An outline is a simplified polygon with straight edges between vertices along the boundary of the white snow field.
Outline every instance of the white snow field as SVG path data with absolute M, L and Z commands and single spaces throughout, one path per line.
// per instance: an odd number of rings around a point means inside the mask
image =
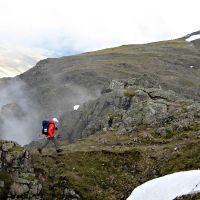
M 134 189 L 132 193 L 127 199 L 128 200 L 172 200 L 177 197 L 180 196 L 193 193 L 200 192 L 200 170 L 193 170 L 191 171 L 187 171 L 179 172 L 168 175 L 158 178 L 154 179 L 143 184 Z
M 194 35 L 186 39 L 187 42 L 190 42 L 194 40 L 200 39 L 200 34 L 196 35 Z

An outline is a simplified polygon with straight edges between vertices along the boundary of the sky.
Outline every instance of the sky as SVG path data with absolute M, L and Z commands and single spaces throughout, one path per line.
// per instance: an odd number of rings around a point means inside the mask
M 198 30 L 200 30 L 200 14 L 199 10 L 200 4 L 200 0 L 170 0 L 166 1 L 162 0 L 0 0 L 0 45 L 6 45 L 17 48 L 31 49 L 40 53 L 48 57 L 57 57 L 95 50 L 127 44 L 136 44 L 176 38 Z

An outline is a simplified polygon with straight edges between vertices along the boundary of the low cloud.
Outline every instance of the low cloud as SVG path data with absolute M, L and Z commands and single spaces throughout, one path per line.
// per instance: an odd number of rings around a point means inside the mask
M 6 1 L 0 0 L 1 5 L 0 10 L 0 43 L 3 42 L 29 47 L 36 47 L 46 50 L 47 56 L 59 56 L 67 54 L 72 54 L 78 52 L 88 51 L 125 44 L 136 43 L 143 43 L 180 37 L 184 35 L 199 29 L 198 19 L 200 18 L 199 8 L 200 4 L 199 0 L 192 0 L 189 2 L 185 0 L 170 0 L 165 2 L 157 0 L 148 1 L 144 0 L 139 1 L 135 0 L 108 0 L 97 1 L 91 0 L 54 0 L 50 1 L 46 0 L 41 1 L 37 0 L 20 0 L 16 1 L 8 0 Z
M 12 140 L 17 142 L 22 145 L 24 145 L 34 140 L 38 136 L 38 132 L 40 128 L 40 115 L 38 111 L 39 110 L 36 104 L 28 93 L 27 86 L 24 82 L 18 79 L 13 79 L 12 81 L 6 82 L 1 81 L 0 89 L 1 93 L 0 104 L 0 139 L 8 140 Z

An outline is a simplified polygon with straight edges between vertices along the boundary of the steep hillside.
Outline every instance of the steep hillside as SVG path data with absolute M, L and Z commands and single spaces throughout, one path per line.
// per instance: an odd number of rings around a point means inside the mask
M 97 99 L 108 86 L 112 80 L 127 80 L 133 78 L 143 77 L 144 82 L 147 76 L 156 81 L 153 84 L 159 85 L 163 90 L 172 90 L 181 96 L 187 97 L 191 99 L 200 99 L 199 92 L 200 71 L 199 68 L 200 59 L 199 54 L 200 49 L 199 40 L 186 41 L 186 39 L 192 37 L 193 33 L 189 35 L 179 39 L 139 45 L 127 45 L 119 47 L 81 54 L 74 56 L 70 56 L 54 59 L 48 58 L 37 63 L 36 66 L 17 77 L 10 79 L 0 79 L 0 89 L 3 94 L 0 103 L 0 107 L 13 104 L 17 104 L 21 109 L 29 118 L 26 127 L 22 132 L 30 132 L 26 141 L 31 141 L 36 136 L 36 132 L 40 132 L 40 121 L 45 118 L 50 118 L 55 116 L 60 117 L 65 113 L 73 110 L 73 106 L 77 104 L 82 105 L 86 102 Z M 33 131 L 32 127 L 32 120 L 37 122 Z M 2 116 L 5 125 L 9 119 Z M 3 131 L 6 127 L 0 127 Z M 23 124 L 17 127 L 24 127 Z
M 56 155 L 54 148 L 50 146 L 44 150 L 43 155 L 39 154 L 36 149 L 32 149 L 31 154 L 34 168 L 39 172 L 43 187 L 42 192 L 44 199 L 48 199 L 52 196 L 63 200 L 63 192 L 62 185 L 70 187 L 79 198 L 72 197 L 68 199 L 102 200 L 104 199 L 111 200 L 125 200 L 131 193 L 134 188 L 147 181 L 160 176 L 183 170 L 187 170 L 198 169 L 200 161 L 199 154 L 199 136 L 196 130 L 191 126 L 188 130 L 178 134 L 165 137 L 161 137 L 154 133 L 153 129 L 142 129 L 129 133 L 121 133 L 114 131 L 100 132 L 99 134 L 84 138 L 75 143 L 70 145 L 66 145 L 66 141 L 60 142 L 61 147 L 65 150 L 62 154 Z
M 142 74 L 147 74 L 156 77 L 161 86 L 165 89 L 171 89 L 183 95 L 193 98 L 199 99 L 199 78 L 200 73 L 199 66 L 200 60 L 199 53 L 200 55 L 199 44 L 197 41 L 187 42 L 184 37 L 176 40 L 166 41 L 141 45 L 129 45 L 88 53 L 72 56 L 64 57 L 56 59 L 48 59 L 41 61 L 33 68 L 21 75 L 19 77 L 31 87 L 31 92 L 34 92 L 45 111 L 45 112 L 53 114 L 60 114 L 64 111 L 71 111 L 74 104 L 81 104 L 87 101 L 95 98 L 100 95 L 101 90 L 105 85 L 107 86 L 112 79 L 117 79 L 132 78 Z
M 108 88 L 104 88 L 104 93 L 95 100 L 84 104 L 78 111 L 68 112 L 61 116 L 61 121 L 62 137 L 60 141 L 60 146 L 64 151 L 60 154 L 56 154 L 55 149 L 50 146 L 43 150 L 43 154 L 37 153 L 37 148 L 43 144 L 33 143 L 25 147 L 31 151 L 33 166 L 39 173 L 42 181 L 43 189 L 42 188 L 43 199 L 48 199 L 51 197 L 56 197 L 60 199 L 64 199 L 63 187 L 69 187 L 72 194 L 67 199 L 74 199 L 99 200 L 103 199 L 114 200 L 125 200 L 131 193 L 134 188 L 147 181 L 167 174 L 183 170 L 199 169 L 199 155 L 200 149 L 198 145 L 200 139 L 199 135 L 200 123 L 200 106 L 199 102 L 189 99 L 184 98 L 171 90 L 163 90 L 156 84 L 156 80 L 151 77 L 145 76 L 119 81 L 112 81 Z M 68 141 L 75 142 L 68 145 Z
M 58 154 L 52 146 L 46 147 L 41 155 L 37 150 L 43 140 L 32 143 L 26 146 L 26 150 L 13 143 L 9 143 L 7 150 L 3 149 L 6 142 L 0 142 L 1 154 L 1 161 L 6 168 L 0 168 L 0 172 L 6 171 L 6 176 L 0 184 L 0 194 L 11 199 L 19 199 L 32 197 L 36 199 L 68 199 L 101 200 L 105 199 L 112 200 L 125 200 L 131 193 L 134 188 L 151 179 L 182 170 L 198 169 L 200 165 L 199 131 L 200 127 L 200 97 L 199 93 L 200 67 L 200 50 L 199 39 L 188 42 L 186 39 L 199 34 L 196 32 L 179 39 L 141 45 L 130 45 L 56 59 L 48 59 L 40 61 L 36 66 L 18 77 L 11 79 L 0 79 L 0 86 L 1 95 L 0 104 L 1 123 L 0 132 L 1 137 L 5 138 L 11 132 L 5 128 L 10 127 L 13 135 L 21 140 L 28 137 L 27 141 L 32 141 L 40 129 L 40 120 L 46 117 L 58 116 L 60 121 L 60 129 L 61 138 L 59 142 L 63 152 Z M 31 178 L 27 175 L 22 163 L 27 154 L 31 173 Z M 17 171 L 19 175 L 16 179 L 8 173 Z M 76 111 L 72 111 L 75 104 L 80 104 L 80 108 Z M 13 155 L 14 151 L 18 152 L 17 161 Z M 18 127 L 25 127 L 25 129 L 18 129 Z M 179 197 L 187 199 L 191 197 Z M 33 188 L 35 182 L 37 186 Z

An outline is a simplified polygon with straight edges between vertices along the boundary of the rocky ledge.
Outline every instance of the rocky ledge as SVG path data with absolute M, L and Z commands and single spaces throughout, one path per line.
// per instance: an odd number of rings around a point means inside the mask
M 82 105 L 78 111 L 64 113 L 61 119 L 61 134 L 72 142 L 84 136 L 91 135 L 99 131 L 111 129 L 121 134 L 136 131 L 141 126 L 154 128 L 156 133 L 162 136 L 184 130 L 191 126 L 195 126 L 195 122 L 199 122 L 200 112 L 200 103 L 194 100 L 182 97 L 173 91 L 164 89 L 158 84 L 159 82 L 153 76 L 146 75 L 135 78 L 124 80 L 112 80 L 108 88 L 106 88 L 102 91 L 102 95 L 97 99 Z
M 40 193 L 41 193 L 42 186 L 35 173 L 33 167 L 32 169 L 31 161 L 31 157 L 28 151 L 21 147 L 17 144 L 13 142 L 4 141 L 0 141 L 0 199 L 5 199 L 9 200 L 16 199 L 28 199 L 37 200 L 41 199 Z
M 43 166 L 39 168 L 34 168 L 34 164 L 31 157 L 29 151 L 22 147 L 17 144 L 18 143 L 7 141 L 0 141 L 0 199 L 13 200 L 13 199 L 17 200 L 17 199 L 21 200 L 24 199 L 29 200 L 33 200 L 50 199 L 46 198 L 47 194 L 45 193 L 46 189 L 51 191 L 55 191 L 55 195 L 59 187 L 61 195 L 59 199 L 68 200 L 73 199 L 78 200 L 82 198 L 74 191 L 72 187 L 70 187 L 67 179 L 63 178 L 55 185 L 48 183 L 48 188 L 43 189 L 47 184 L 47 179 L 52 177 L 52 173 L 44 174 Z M 49 165 L 48 168 L 52 168 Z

